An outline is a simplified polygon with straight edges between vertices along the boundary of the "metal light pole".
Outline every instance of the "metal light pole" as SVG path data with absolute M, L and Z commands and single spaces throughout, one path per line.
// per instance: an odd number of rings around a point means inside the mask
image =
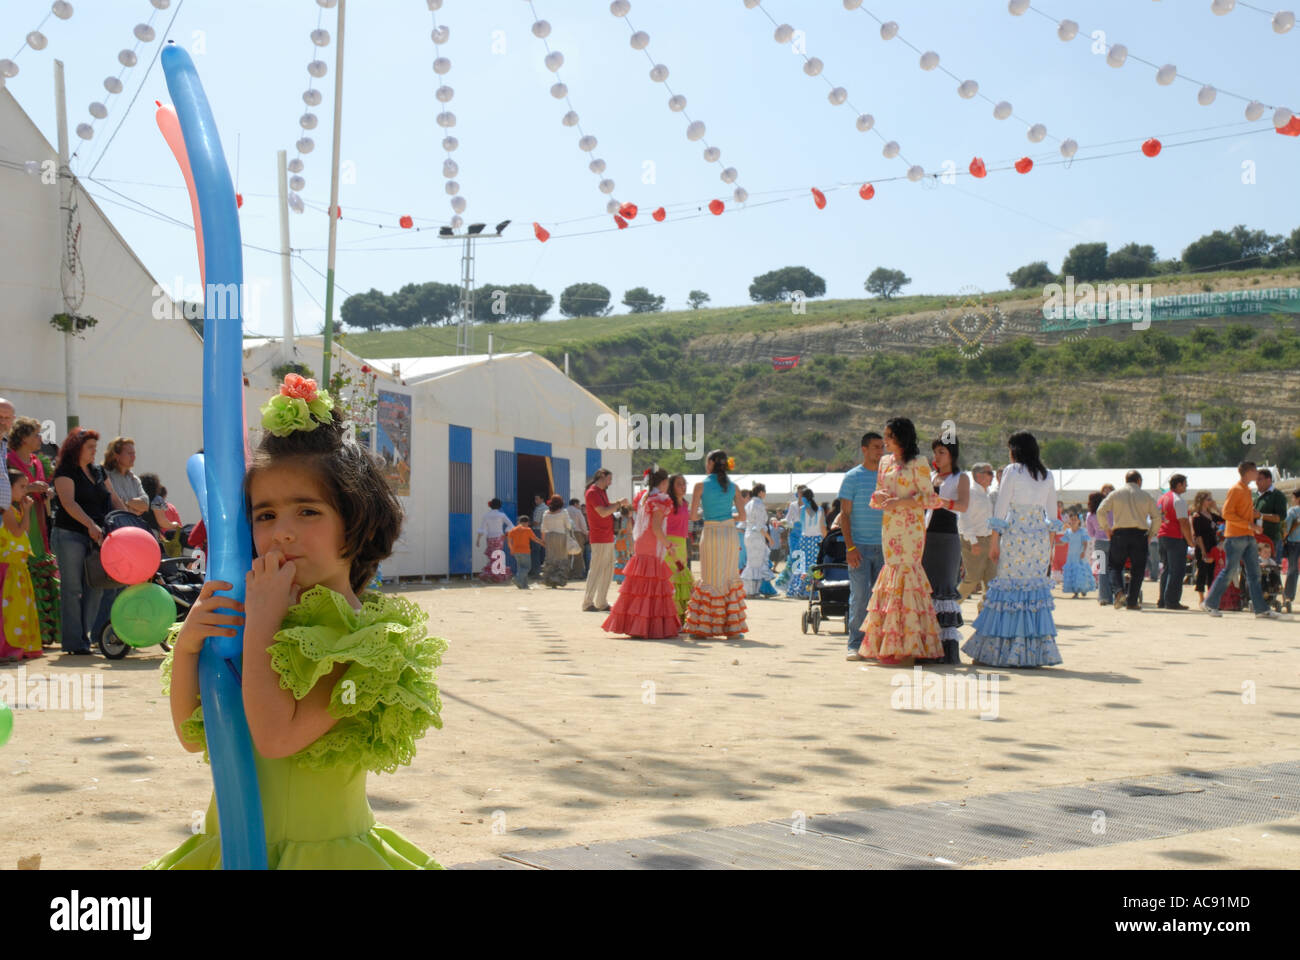
M 470 355 L 473 347 L 475 243 L 479 239 L 499 238 L 511 221 L 507 219 L 496 225 L 494 234 L 482 235 L 486 225 L 481 223 L 469 225 L 465 234 L 456 234 L 451 227 L 440 227 L 439 236 L 443 239 L 458 239 L 463 241 L 462 256 L 461 289 L 458 310 L 457 355 Z
M 339 182 L 341 124 L 343 84 L 344 33 L 346 0 L 338 0 L 338 9 L 334 112 L 333 145 L 328 250 L 326 302 L 323 340 L 324 344 L 321 383 L 324 388 L 329 385 L 333 332 L 333 302 L 334 298 Z

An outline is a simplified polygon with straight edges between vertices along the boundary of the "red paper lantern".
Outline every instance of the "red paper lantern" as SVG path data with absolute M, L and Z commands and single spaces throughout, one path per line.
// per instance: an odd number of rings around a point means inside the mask
M 862 185 L 859 191 L 860 197 L 865 200 L 869 200 L 873 198 L 875 194 L 874 186 L 869 183 Z
M 984 178 L 987 173 L 986 166 L 982 158 L 974 157 L 969 166 L 969 171 L 972 176 L 976 178 Z
M 621 215 L 615 214 L 614 219 L 617 225 L 620 230 L 628 228 L 628 222 Z
M 1016 161 L 1014 165 L 1017 172 L 1023 174 L 1027 174 L 1033 168 L 1033 160 L 1027 157 L 1023 157 Z
M 340 220 L 342 219 L 341 206 L 336 206 L 336 219 Z
M 636 219 L 638 211 L 638 207 L 634 204 L 630 202 L 625 202 L 620 206 L 618 214 L 628 220 Z
M 717 216 L 721 215 L 726 207 L 720 199 L 715 199 L 709 202 L 708 207 L 711 213 Z
M 411 229 L 413 226 L 413 218 L 408 215 L 404 215 L 399 219 L 399 224 L 402 229 Z
M 236 197 L 237 209 L 242 208 L 243 203 L 243 199 L 242 194 L 238 193 L 237 192 Z
M 541 242 L 546 242 L 550 237 L 550 233 L 538 223 L 534 221 L 533 226 L 533 230 L 536 238 Z
M 819 210 L 825 208 L 827 201 L 824 193 L 820 189 L 813 187 L 811 191 L 816 206 Z
M 653 212 L 652 217 L 656 222 L 663 222 L 666 218 L 666 211 L 664 207 L 660 207 Z
M 1279 134 L 1295 137 L 1300 137 L 1300 114 L 1295 114 L 1285 126 L 1281 127 L 1275 128 L 1275 132 Z
M 1156 156 L 1161 152 L 1162 146 L 1161 142 L 1155 138 L 1150 138 L 1142 144 L 1141 149 L 1145 156 L 1151 158 Z

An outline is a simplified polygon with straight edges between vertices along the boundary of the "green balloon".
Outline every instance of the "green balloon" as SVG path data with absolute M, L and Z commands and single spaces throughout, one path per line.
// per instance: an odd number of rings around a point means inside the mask
M 11 708 L 0 699 L 0 747 L 3 747 L 9 740 L 12 733 L 13 725 L 13 713 Z
M 148 582 L 127 587 L 114 601 L 111 611 L 111 623 L 118 638 L 128 645 L 134 647 L 146 647 L 159 644 L 166 638 L 167 631 L 176 620 L 176 608 L 174 600 L 160 584 Z

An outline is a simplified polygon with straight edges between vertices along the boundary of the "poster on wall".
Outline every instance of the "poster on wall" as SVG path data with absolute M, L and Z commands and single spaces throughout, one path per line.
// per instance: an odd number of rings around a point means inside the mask
M 378 394 L 378 402 L 376 422 L 376 451 L 382 462 L 383 473 L 394 493 L 399 496 L 410 496 L 410 468 L 412 399 L 410 395 L 386 392 L 381 390 Z

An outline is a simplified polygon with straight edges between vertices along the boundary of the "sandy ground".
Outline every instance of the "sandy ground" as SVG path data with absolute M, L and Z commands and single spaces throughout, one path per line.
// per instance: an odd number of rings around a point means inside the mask
M 581 583 L 558 590 L 455 584 L 405 591 L 430 611 L 432 628 L 451 642 L 441 674 L 445 728 L 426 737 L 414 765 L 394 775 L 371 775 L 370 795 L 377 817 L 450 865 L 510 852 L 808 815 L 1195 768 L 1208 769 L 1300 759 L 1295 733 L 1300 713 L 1300 624 L 1229 613 L 1217 620 L 1198 612 L 1118 611 L 1087 600 L 1056 598 L 1063 666 L 1035 671 L 989 671 L 999 676 L 998 719 L 981 720 L 977 709 L 894 709 L 896 670 L 846 661 L 840 624 L 824 625 L 822 636 L 800 634 L 801 600 L 752 601 L 749 637 L 742 641 L 636 641 L 604 635 L 600 615 L 580 612 Z M 203 762 L 177 745 L 157 676 L 162 652 L 154 647 L 117 662 L 52 655 L 27 666 L 28 678 L 85 674 L 102 685 L 102 717 L 66 710 L 17 710 L 13 739 L 0 750 L 0 868 L 12 869 L 19 857 L 41 853 L 43 868 L 139 866 L 183 840 L 208 802 L 211 781 Z M 1300 856 L 1300 820 L 1012 861 L 1006 867 L 1292 867 Z M 926 670 L 971 675 L 972 667 Z M 17 670 L 3 665 L 0 684 Z

